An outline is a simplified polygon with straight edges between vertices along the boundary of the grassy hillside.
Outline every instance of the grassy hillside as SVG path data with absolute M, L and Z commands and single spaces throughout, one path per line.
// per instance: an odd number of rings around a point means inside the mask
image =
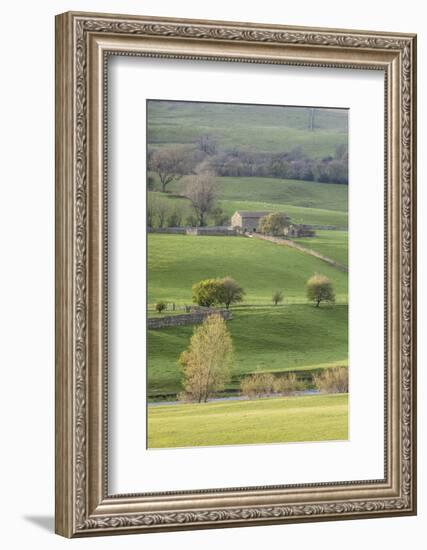
M 148 448 L 203 446 L 216 445 L 270 443 L 306 441 L 348 440 L 348 396 L 344 394 L 326 396 L 320 395 L 271 399 L 263 399 L 254 401 L 220 402 L 203 404 L 158 406 L 148 408 Z
M 219 206 L 223 209 L 224 213 L 229 217 L 237 210 L 251 210 L 284 211 L 290 215 L 293 222 L 320 225 L 332 225 L 339 228 L 346 228 L 348 224 L 348 187 L 344 185 L 332 184 L 323 184 L 314 182 L 265 178 L 224 177 L 217 178 Z M 184 192 L 185 183 L 182 179 L 167 186 L 170 193 L 158 193 L 168 200 L 181 205 L 185 210 L 185 216 L 189 216 L 192 212 L 189 201 L 180 195 Z M 209 220 L 210 225 L 214 224 L 213 220 Z
M 343 265 L 348 266 L 348 231 L 316 231 L 315 237 L 305 238 L 295 238 L 294 241 L 302 245 L 334 260 Z
M 347 364 L 348 326 L 348 305 L 315 307 L 309 304 L 255 307 L 233 307 L 233 320 L 226 323 L 232 337 L 235 355 L 232 380 L 227 386 L 226 391 L 238 391 L 241 376 L 260 370 L 277 373 L 291 371 L 311 371 L 327 367 Z M 150 399 L 173 395 L 181 391 L 181 375 L 177 361 L 180 353 L 187 348 L 195 326 L 181 326 L 148 331 L 148 352 L 149 356 L 148 375 L 148 393 Z
M 330 109 L 316 110 L 314 131 L 309 131 L 309 108 L 293 108 L 277 106 L 266 106 L 160 101 L 149 101 L 148 106 L 148 143 L 152 146 L 193 143 L 202 135 L 210 134 L 216 137 L 222 148 L 255 149 L 259 152 L 280 152 L 292 149 L 296 146 L 300 146 L 305 154 L 315 159 L 334 154 L 336 145 L 347 143 L 348 124 L 346 111 Z
M 330 225 L 345 230 L 348 226 L 348 216 L 347 212 L 340 212 L 316 208 L 307 208 L 284 204 L 248 201 L 218 201 L 226 216 L 231 216 L 237 210 L 248 210 L 257 211 L 259 210 L 271 212 L 285 212 L 290 216 L 292 223 L 300 223 L 314 225 Z
M 150 234 L 148 238 L 148 260 L 149 264 L 148 297 L 150 305 L 158 300 L 180 304 L 192 304 L 191 285 L 204 278 L 229 275 L 235 278 L 246 290 L 245 303 L 233 308 L 234 319 L 227 324 L 232 336 L 235 348 L 235 365 L 234 376 L 227 390 L 237 390 L 241 376 L 259 369 L 277 372 L 300 369 L 310 370 L 336 364 L 346 364 L 348 319 L 347 302 L 347 275 L 314 258 L 295 250 L 264 241 L 240 237 L 206 237 Z M 186 349 L 194 327 L 186 326 L 149 331 L 149 397 L 154 398 L 180 392 L 180 374 L 177 363 L 180 353 Z M 337 305 L 316 308 L 306 302 L 305 282 L 316 271 L 331 277 L 337 293 Z M 284 305 L 272 306 L 271 295 L 274 289 L 282 289 L 285 296 Z
M 265 202 L 302 207 L 347 212 L 348 208 L 348 186 L 338 184 L 324 184 L 310 181 L 294 180 L 286 180 L 274 178 L 244 177 L 218 177 L 219 198 L 224 201 L 252 201 L 257 203 Z M 168 189 L 176 193 L 184 193 L 184 185 L 181 180 L 169 185 Z
M 159 300 L 183 304 L 192 302 L 191 285 L 202 279 L 229 275 L 237 280 L 246 291 L 246 304 L 265 304 L 271 302 L 271 292 L 275 289 L 283 289 L 287 303 L 305 303 L 305 282 L 315 272 L 323 273 L 333 281 L 338 302 L 347 304 L 347 276 L 322 261 L 293 249 L 268 242 L 244 237 L 222 237 L 149 234 L 148 239 L 148 302 L 151 304 Z
M 300 223 L 316 225 L 329 225 L 344 229 L 348 227 L 348 216 L 347 212 L 343 212 L 318 208 L 309 208 L 296 206 L 288 204 L 261 202 L 251 201 L 219 200 L 218 203 L 225 215 L 230 219 L 236 210 L 264 211 L 274 212 L 278 211 L 285 212 L 290 216 L 293 223 Z M 170 203 L 179 205 L 184 211 L 184 219 L 193 213 L 189 202 L 186 198 L 169 194 L 158 193 L 158 195 L 167 199 Z M 208 225 L 214 225 L 214 219 L 208 219 Z

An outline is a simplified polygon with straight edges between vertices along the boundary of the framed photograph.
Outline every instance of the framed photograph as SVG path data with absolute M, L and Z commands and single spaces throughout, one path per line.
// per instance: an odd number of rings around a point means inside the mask
M 67 537 L 410 515 L 416 514 L 416 270 L 415 197 L 416 36 L 408 34 L 68 12 L 56 17 L 56 533 Z

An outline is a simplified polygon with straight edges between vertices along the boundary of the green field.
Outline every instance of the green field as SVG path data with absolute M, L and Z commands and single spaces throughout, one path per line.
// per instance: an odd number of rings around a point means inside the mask
M 223 177 L 218 179 L 218 203 L 228 218 L 232 216 L 236 210 L 251 210 L 280 211 L 285 212 L 290 216 L 293 223 L 302 223 L 316 225 L 330 225 L 341 229 L 348 228 L 348 189 L 346 185 L 330 184 L 322 184 L 313 182 L 264 178 Z M 178 204 L 185 210 L 185 217 L 189 216 L 192 212 L 189 201 L 181 195 L 184 191 L 185 183 L 180 180 L 168 186 L 169 193 L 157 193 L 173 203 Z M 214 221 L 209 218 L 209 224 L 214 226 Z
M 342 265 L 348 266 L 348 231 L 321 231 L 317 230 L 315 237 L 303 238 L 294 238 L 293 240 L 297 243 L 302 245 L 336 261 Z
M 234 397 L 239 394 L 241 378 L 256 372 L 283 373 L 295 372 L 306 388 L 313 388 L 313 374 L 327 368 L 348 365 L 348 274 L 305 252 L 255 238 L 175 235 L 150 233 L 148 237 L 148 316 L 153 317 L 183 313 L 183 306 L 192 304 L 192 285 L 203 279 L 231 276 L 246 290 L 243 303 L 232 306 L 233 319 L 226 322 L 235 349 L 231 378 L 215 397 Z M 324 175 L 324 166 L 334 158 L 336 171 L 348 140 L 348 113 L 344 110 L 316 109 L 314 129 L 310 123 L 311 109 L 286 107 L 159 101 L 148 101 L 148 150 L 184 144 L 191 155 L 211 155 L 218 174 L 293 174 L 324 181 L 348 181 L 330 172 Z M 202 404 L 158 404 L 175 400 L 182 389 L 182 375 L 178 362 L 180 354 L 187 349 L 196 325 L 148 330 L 147 398 L 151 404 L 148 408 L 148 447 L 153 448 L 308 441 L 343 440 L 348 438 L 348 395 L 305 395 L 248 400 L 215 401 Z M 207 225 L 228 225 L 235 210 L 285 212 L 294 224 L 333 226 L 335 230 L 316 229 L 315 237 L 295 239 L 298 243 L 344 265 L 348 266 L 348 185 L 254 176 L 250 177 L 216 177 L 215 205 L 223 209 L 207 215 Z M 186 226 L 193 224 L 194 212 L 186 195 L 186 176 L 168 184 L 166 193 L 161 193 L 157 174 L 150 173 L 151 226 L 179 224 Z M 318 308 L 306 302 L 305 283 L 315 273 L 326 275 L 332 282 L 336 296 L 336 304 L 323 304 Z M 284 302 L 274 307 L 271 297 L 274 290 L 283 291 Z M 295 159 L 294 171 L 281 169 L 283 159 Z M 167 302 L 168 310 L 158 315 L 154 308 L 157 301 Z M 307 171 L 307 161 L 312 162 L 312 171 Z M 224 163 L 220 171 L 216 163 Z M 171 303 L 178 309 L 171 312 Z
M 347 212 L 343 212 L 314 208 L 296 207 L 298 206 L 276 203 L 266 203 L 250 201 L 219 201 L 220 205 L 227 216 L 231 216 L 237 210 L 245 210 L 256 211 L 258 210 L 270 212 L 286 212 L 290 217 L 292 223 L 326 226 L 332 225 L 340 229 L 346 229 L 348 226 L 348 216 Z
M 203 278 L 230 275 L 240 282 L 247 292 L 244 304 L 233 308 L 233 320 L 227 324 L 233 339 L 235 350 L 234 375 L 226 391 L 237 391 L 241 375 L 257 371 L 284 372 L 292 370 L 313 370 L 339 364 L 346 365 L 348 320 L 347 295 L 347 274 L 299 251 L 267 242 L 243 237 L 207 237 L 149 234 L 148 246 L 149 275 L 148 292 L 150 305 L 160 299 L 170 303 L 191 304 L 191 284 Z M 177 362 L 180 353 L 187 348 L 194 326 L 182 326 L 149 331 L 148 395 L 150 399 L 158 399 L 175 394 L 181 390 L 180 373 Z M 334 283 L 337 295 L 337 305 L 316 308 L 305 301 L 305 282 L 315 271 L 329 276 Z M 285 299 L 282 305 L 272 306 L 271 293 L 276 288 L 284 290 Z
M 271 294 L 274 289 L 284 290 L 286 303 L 306 303 L 305 294 L 305 282 L 313 273 L 320 272 L 327 276 L 333 281 L 338 303 L 347 303 L 347 275 L 317 259 L 290 248 L 252 238 L 238 237 L 191 236 L 163 234 L 150 234 L 148 238 L 148 302 L 152 304 L 159 300 L 181 304 L 191 304 L 192 300 L 191 288 L 192 284 L 206 278 L 230 276 L 236 279 L 246 291 L 245 304 L 271 304 Z
M 274 178 L 246 177 L 217 177 L 220 200 L 237 202 L 248 201 L 259 203 L 265 202 L 276 204 L 291 205 L 299 207 L 348 212 L 348 186 L 338 184 L 325 184 L 311 181 L 289 180 Z M 184 185 L 181 179 L 169 185 L 168 189 L 175 193 L 180 194 L 184 192 Z
M 226 386 L 226 393 L 238 392 L 241 376 L 258 371 L 279 373 L 291 371 L 303 371 L 312 372 L 321 368 L 347 364 L 348 328 L 347 321 L 348 309 L 345 305 L 316 308 L 309 304 L 294 304 L 282 306 L 252 307 L 237 307 L 233 309 L 233 319 L 226 324 L 233 340 L 235 356 L 231 382 Z M 181 374 L 177 361 L 179 354 L 187 348 L 195 326 L 181 326 L 149 331 L 148 341 L 149 351 L 148 380 L 148 396 L 150 400 L 165 398 L 173 399 L 181 389 Z
M 246 105 L 159 101 L 150 101 L 148 107 L 148 140 L 152 148 L 174 144 L 193 144 L 201 135 L 208 134 L 215 136 L 224 148 L 255 149 L 260 152 L 279 152 L 299 146 L 304 153 L 314 158 L 319 158 L 334 154 L 336 145 L 347 143 L 347 112 L 343 110 L 317 110 L 316 116 L 315 132 L 308 131 L 309 109 L 305 108 Z
M 148 448 L 154 448 L 266 443 L 337 440 L 348 440 L 348 396 L 344 394 L 326 395 L 318 395 L 244 401 L 220 402 L 201 404 L 172 405 L 148 407 Z

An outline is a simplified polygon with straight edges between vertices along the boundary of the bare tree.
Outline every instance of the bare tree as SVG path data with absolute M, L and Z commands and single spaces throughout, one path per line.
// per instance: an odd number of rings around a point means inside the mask
M 157 174 L 161 183 L 161 188 L 162 192 L 166 192 L 166 186 L 175 180 L 179 180 L 183 176 L 191 171 L 192 157 L 192 151 L 184 146 L 174 146 L 161 148 L 149 154 L 148 164 L 149 169 Z
M 155 200 L 152 199 L 153 193 L 149 193 L 148 195 L 147 204 L 146 219 L 147 227 L 151 228 L 154 227 L 155 219 Z
M 161 228 L 167 226 L 166 222 L 169 211 L 169 205 L 166 199 L 161 198 L 158 202 L 157 207 L 157 211 L 158 227 Z
M 216 137 L 211 134 L 200 135 L 197 140 L 197 144 L 199 148 L 202 152 L 207 154 L 212 155 L 216 154 L 217 150 L 217 142 Z
M 170 210 L 169 201 L 158 193 L 154 192 L 148 193 L 147 208 L 147 227 L 158 227 L 160 228 L 164 226 L 168 215 Z
M 206 225 L 206 216 L 214 210 L 217 197 L 217 186 L 213 173 L 205 171 L 188 177 L 185 189 L 185 195 L 189 200 L 197 218 L 198 224 L 201 228 Z

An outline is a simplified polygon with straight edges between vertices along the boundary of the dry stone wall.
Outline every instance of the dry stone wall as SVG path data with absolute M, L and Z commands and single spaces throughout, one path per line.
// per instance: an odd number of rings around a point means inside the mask
M 206 317 L 212 314 L 218 314 L 225 320 L 232 320 L 232 312 L 225 309 L 204 309 L 184 314 L 154 318 L 148 319 L 148 329 L 158 329 L 168 327 L 188 325 L 202 323 Z

